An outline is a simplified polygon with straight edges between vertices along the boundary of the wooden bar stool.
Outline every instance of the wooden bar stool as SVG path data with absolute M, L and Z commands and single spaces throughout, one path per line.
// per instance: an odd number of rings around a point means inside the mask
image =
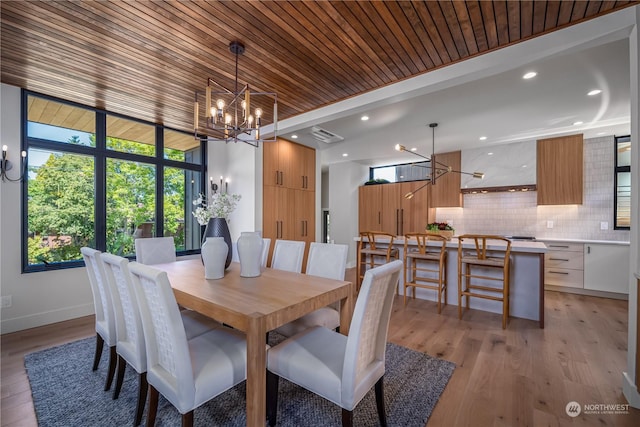
M 376 231 L 368 231 L 366 232 L 360 232 L 360 239 L 358 244 L 357 259 L 357 290 L 359 291 L 364 275 L 367 269 L 382 265 L 388 263 L 393 259 L 398 259 L 398 249 L 393 247 L 393 244 L 395 236 L 389 233 Z
M 444 300 L 443 304 L 446 305 L 447 298 L 446 295 L 447 290 L 446 267 L 446 246 L 447 238 L 439 235 L 423 233 L 405 233 L 404 254 L 404 304 L 406 307 L 407 293 L 407 288 L 413 288 L 413 297 L 415 300 L 416 288 L 418 287 L 437 291 L 438 313 L 441 313 L 442 298 L 444 295 Z
M 458 237 L 458 318 L 462 318 L 462 297 L 466 296 L 466 308 L 469 309 L 469 297 L 483 298 L 502 302 L 502 328 L 505 329 L 509 314 L 509 274 L 511 241 L 501 236 L 489 235 L 479 235 L 467 234 Z M 491 270 L 502 272 L 499 276 L 489 276 Z

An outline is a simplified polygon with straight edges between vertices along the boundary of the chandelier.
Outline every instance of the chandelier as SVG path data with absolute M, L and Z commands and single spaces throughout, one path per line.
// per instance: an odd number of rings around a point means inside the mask
M 235 55 L 235 84 L 233 90 L 229 90 L 211 78 L 207 78 L 207 85 L 204 92 L 196 90 L 194 106 L 194 132 L 197 139 L 204 135 L 211 141 L 236 142 L 240 141 L 258 148 L 260 142 L 269 141 L 275 141 L 277 134 L 277 94 L 273 92 L 252 92 L 248 83 L 241 87 L 238 80 L 238 59 L 245 52 L 245 47 L 240 41 L 232 41 L 229 46 L 230 52 Z M 263 139 L 262 128 L 269 124 L 273 124 L 273 139 L 269 140 Z M 204 120 L 201 121 L 199 105 L 203 100 L 205 105 Z M 267 107 L 272 105 L 272 109 L 268 110 Z
M 451 172 L 473 176 L 473 178 L 482 179 L 484 178 L 484 173 L 480 172 L 466 172 L 454 170 L 451 166 L 446 165 L 437 161 L 437 157 L 435 154 L 435 129 L 438 125 L 438 123 L 430 123 L 429 126 L 432 130 L 432 152 L 430 157 L 425 156 L 411 150 L 407 150 L 405 146 L 400 144 L 395 144 L 395 149 L 398 151 L 410 153 L 422 158 L 429 162 L 429 166 L 426 166 L 414 163 L 412 166 L 423 167 L 429 170 L 427 177 L 429 178 L 425 184 L 413 191 L 408 192 L 404 196 L 405 198 L 410 199 L 420 190 L 430 184 L 435 185 L 437 179 L 446 174 Z

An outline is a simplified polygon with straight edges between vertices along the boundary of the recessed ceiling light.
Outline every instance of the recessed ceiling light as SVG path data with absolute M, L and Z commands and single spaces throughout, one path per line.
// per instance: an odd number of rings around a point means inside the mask
M 605 132 L 598 132 L 597 135 L 604 135 L 607 133 Z
M 348 153 L 343 153 L 342 155 L 343 157 L 347 157 L 348 155 Z
M 297 134 L 293 134 L 292 136 L 291 134 L 292 139 L 297 139 L 298 137 L 298 135 Z
M 528 166 L 525 164 L 520 167 L 524 168 L 527 168 Z
M 591 90 L 587 95 L 592 96 L 600 94 L 602 91 L 598 89 L 593 89 L 595 90 Z
M 362 121 L 366 121 L 369 120 L 369 116 L 365 115 L 364 114 L 361 118 Z
M 583 124 L 583 121 L 577 121 L 572 124 L 574 125 L 579 125 Z
M 413 151 L 417 151 L 417 149 L 418 148 L 414 147 L 409 150 Z
M 487 139 L 487 137 L 486 136 L 482 136 L 478 139 L 482 141 L 483 141 Z
M 487 155 L 491 156 L 491 155 L 495 154 L 492 152 L 488 152 Z
M 536 72 L 530 71 L 532 72 L 527 72 L 527 73 L 523 75 L 523 79 L 530 79 L 536 76 L 537 74 Z

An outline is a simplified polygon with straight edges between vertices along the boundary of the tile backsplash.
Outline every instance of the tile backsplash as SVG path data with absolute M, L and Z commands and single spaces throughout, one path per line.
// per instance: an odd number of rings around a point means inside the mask
M 437 208 L 436 213 L 436 220 L 440 222 L 452 222 L 457 234 L 472 233 L 526 236 L 534 236 L 540 239 L 544 238 L 625 241 L 630 241 L 630 232 L 626 230 L 613 230 L 614 176 L 614 144 L 612 136 L 584 139 L 584 191 L 583 205 L 537 206 L 537 192 L 529 192 L 470 194 L 464 195 L 464 208 Z M 606 221 L 608 230 L 601 230 L 601 225 Z

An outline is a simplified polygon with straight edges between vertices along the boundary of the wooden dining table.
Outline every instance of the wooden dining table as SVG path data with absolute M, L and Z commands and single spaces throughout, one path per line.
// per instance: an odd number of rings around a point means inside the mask
M 232 262 L 222 279 L 208 280 L 204 278 L 204 268 L 199 258 L 154 265 L 157 268 L 166 272 L 171 283 L 177 303 L 246 333 L 247 343 L 246 424 L 252 427 L 265 425 L 266 417 L 266 350 L 265 339 L 266 333 L 315 310 L 340 301 L 340 333 L 348 334 L 355 299 L 353 283 L 267 268 L 258 277 L 246 278 L 240 276 L 240 264 Z

